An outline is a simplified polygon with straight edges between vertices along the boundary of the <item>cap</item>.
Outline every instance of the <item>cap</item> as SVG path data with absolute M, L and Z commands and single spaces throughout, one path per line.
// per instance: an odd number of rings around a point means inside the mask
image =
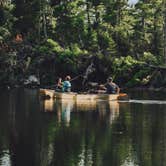
M 108 77 L 107 80 L 112 81 L 114 79 L 112 77 Z

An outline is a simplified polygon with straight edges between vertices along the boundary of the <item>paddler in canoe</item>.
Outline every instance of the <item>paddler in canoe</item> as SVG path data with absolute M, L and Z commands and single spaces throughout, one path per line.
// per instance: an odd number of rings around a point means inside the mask
M 61 78 L 59 78 L 57 83 L 56 90 L 58 92 L 71 92 L 71 81 L 70 83 L 71 78 L 68 74 L 65 78 L 65 82 L 64 80 L 63 83 Z
M 112 77 L 108 77 L 107 82 L 105 85 L 99 85 L 99 88 L 98 93 L 114 94 L 119 94 L 120 90 L 119 86 L 115 83 L 113 82 L 113 78 Z
M 55 91 L 60 92 L 62 92 L 62 87 L 63 85 L 62 78 L 59 78 L 56 85 Z
M 108 77 L 107 82 L 107 83 L 103 85 L 99 85 L 99 89 L 97 91 L 93 91 L 96 93 L 100 93 L 104 94 L 102 93 L 109 94 L 119 94 L 120 90 L 119 86 L 115 83 L 114 84 L 113 79 L 112 77 Z M 71 92 L 71 78 L 68 74 L 65 78 L 65 81 L 62 82 L 62 80 L 60 77 L 57 83 L 56 91 L 59 92 Z

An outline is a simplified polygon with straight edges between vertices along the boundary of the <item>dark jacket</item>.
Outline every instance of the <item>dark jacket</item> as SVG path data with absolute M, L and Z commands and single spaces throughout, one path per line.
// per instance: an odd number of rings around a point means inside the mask
M 106 87 L 106 93 L 111 94 L 116 94 L 117 92 L 118 87 L 119 89 L 118 85 L 117 85 L 114 83 L 107 83 L 105 87 Z

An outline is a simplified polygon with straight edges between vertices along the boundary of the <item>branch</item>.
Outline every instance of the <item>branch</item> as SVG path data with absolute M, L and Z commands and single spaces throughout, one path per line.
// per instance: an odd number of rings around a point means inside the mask
M 166 67 L 164 66 L 158 66 L 152 65 L 145 63 L 144 64 L 145 66 L 155 69 L 162 70 L 166 70 Z

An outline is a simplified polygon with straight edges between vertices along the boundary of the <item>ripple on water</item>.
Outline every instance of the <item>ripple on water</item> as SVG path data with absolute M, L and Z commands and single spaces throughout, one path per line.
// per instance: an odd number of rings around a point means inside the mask
M 146 104 L 166 104 L 166 101 L 164 100 L 131 100 L 127 101 L 119 101 L 122 102 L 133 103 Z
M 11 162 L 10 157 L 9 150 L 3 150 L 0 154 L 0 166 L 11 166 Z

